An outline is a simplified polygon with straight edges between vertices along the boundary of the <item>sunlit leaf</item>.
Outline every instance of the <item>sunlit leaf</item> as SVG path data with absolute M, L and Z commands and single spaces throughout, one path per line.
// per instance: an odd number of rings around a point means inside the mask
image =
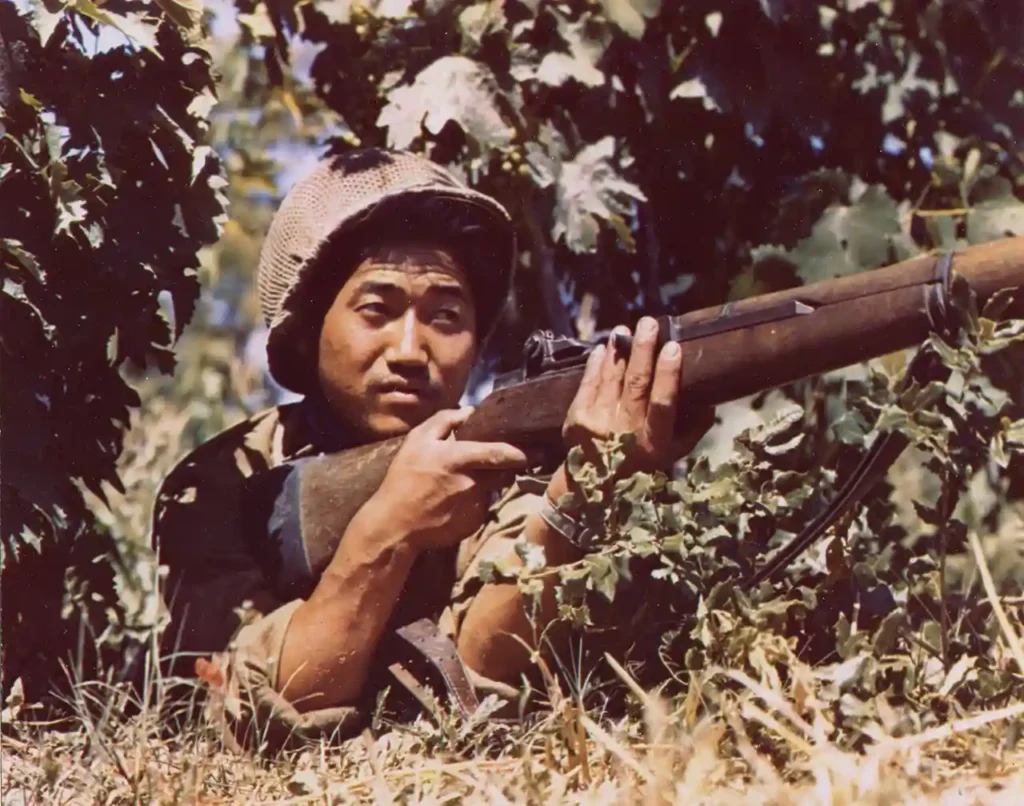
M 975 185 L 973 196 L 977 200 L 967 215 L 967 239 L 972 244 L 982 243 L 1009 236 L 1024 235 L 1024 203 L 1014 195 L 1008 181 L 1000 176 L 981 185 Z
M 647 19 L 652 19 L 659 14 L 661 6 L 661 0 L 599 0 L 609 20 L 618 26 L 631 37 L 638 39 L 642 37 L 644 33 Z
M 382 110 L 376 124 L 388 130 L 388 142 L 394 148 L 407 148 L 424 130 L 436 136 L 448 122 L 454 122 L 470 137 L 482 145 L 501 146 L 511 142 L 512 130 L 502 116 L 497 104 L 497 88 L 492 74 L 485 65 L 463 56 L 447 56 L 439 59 L 420 72 L 412 85 L 396 87 L 388 95 L 388 103 Z
M 202 18 L 203 0 L 156 0 L 157 5 L 161 7 L 175 23 L 187 29 L 193 28 L 199 24 Z
M 156 48 L 156 41 L 157 25 L 146 20 L 145 15 L 137 12 L 132 12 L 122 15 L 97 6 L 92 0 L 74 0 L 69 7 L 99 23 L 113 27 L 134 42 L 161 58 Z
M 640 188 L 622 177 L 611 164 L 615 146 L 613 138 L 609 137 L 583 148 L 574 159 L 560 163 L 556 190 L 557 207 L 552 234 L 556 240 L 564 237 L 568 246 L 575 252 L 591 251 L 596 248 L 601 219 L 608 222 L 614 214 L 631 215 L 633 201 L 645 201 L 646 198 Z
M 505 13 L 502 0 L 483 0 L 465 8 L 460 14 L 458 20 L 463 39 L 463 50 L 472 51 L 481 47 L 484 37 L 488 35 L 502 30 L 507 24 Z

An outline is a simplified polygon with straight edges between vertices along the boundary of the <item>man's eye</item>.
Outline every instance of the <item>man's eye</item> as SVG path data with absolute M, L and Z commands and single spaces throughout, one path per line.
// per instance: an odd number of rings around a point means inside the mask
M 387 306 L 382 302 L 366 302 L 359 306 L 359 311 L 365 313 L 381 316 L 386 316 L 388 312 Z
M 435 314 L 435 318 L 448 324 L 457 324 L 461 321 L 461 317 L 459 311 L 455 309 L 440 309 Z

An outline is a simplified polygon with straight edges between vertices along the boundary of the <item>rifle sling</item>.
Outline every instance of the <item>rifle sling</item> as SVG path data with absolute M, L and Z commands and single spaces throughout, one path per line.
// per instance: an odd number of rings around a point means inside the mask
M 888 432 L 876 440 L 830 504 L 761 568 L 756 572 L 747 584 L 752 588 L 773 577 L 785 568 L 864 498 L 884 476 L 910 443 L 908 438 L 897 432 Z M 953 252 L 945 252 L 937 258 L 933 275 L 937 281 L 934 287 L 934 327 L 936 332 L 947 338 L 953 336 L 960 327 L 956 311 L 950 300 Z M 901 392 L 916 381 L 923 384 L 929 376 L 942 371 L 948 378 L 949 371 L 938 366 L 928 351 L 920 350 L 913 357 L 901 385 Z
M 430 618 L 423 618 L 399 628 L 396 632 L 424 656 L 440 675 L 444 682 L 451 702 L 456 706 L 463 717 L 467 718 L 475 712 L 479 703 L 474 687 L 453 642 L 439 628 Z
M 794 538 L 777 552 L 766 565 L 757 571 L 748 583 L 748 587 L 755 587 L 763 581 L 771 578 L 784 569 L 806 549 L 813 544 L 834 524 L 861 501 L 867 494 L 886 474 L 888 470 L 910 442 L 904 435 L 894 432 L 890 432 L 881 436 L 867 452 L 850 478 L 845 482 L 833 501 Z

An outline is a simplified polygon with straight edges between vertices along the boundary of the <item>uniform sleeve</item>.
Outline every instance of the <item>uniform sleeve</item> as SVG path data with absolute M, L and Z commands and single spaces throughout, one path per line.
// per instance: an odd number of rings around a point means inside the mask
M 211 660 L 218 679 L 207 705 L 207 716 L 220 723 L 231 740 L 248 747 L 279 748 L 307 738 L 351 735 L 363 720 L 356 708 L 332 708 L 300 713 L 287 701 L 287 681 L 278 680 L 278 660 L 292 616 L 315 585 L 303 555 L 294 551 L 301 534 L 294 482 L 302 461 L 270 468 L 259 454 L 243 447 L 229 449 L 211 455 L 200 449 L 176 468 L 163 484 L 154 515 L 154 542 L 168 571 L 165 593 L 172 620 L 163 640 L 163 652 L 172 674 L 193 678 L 197 657 Z
M 499 563 L 511 554 L 528 518 L 542 508 L 550 476 L 520 476 L 492 506 L 487 520 L 478 532 L 460 545 L 456 566 L 456 581 L 449 606 L 443 615 L 440 626 L 443 631 L 456 641 L 466 614 L 483 585 L 479 575 L 480 565 L 485 562 Z

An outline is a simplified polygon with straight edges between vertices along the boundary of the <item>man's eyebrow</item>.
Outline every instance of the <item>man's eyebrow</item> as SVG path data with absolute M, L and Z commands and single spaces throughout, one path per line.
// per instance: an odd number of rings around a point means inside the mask
M 355 289 L 354 296 L 358 297 L 367 294 L 376 294 L 383 295 L 403 290 L 397 283 L 384 280 L 371 280 L 367 279 L 360 283 Z M 446 296 L 456 297 L 463 301 L 467 300 L 467 295 L 463 286 L 455 282 L 437 282 L 431 284 L 427 293 L 436 293 Z
M 398 285 L 392 282 L 377 280 L 364 280 L 355 289 L 354 296 L 360 296 L 366 294 L 385 294 L 400 290 Z
M 466 290 L 462 284 L 451 282 L 440 282 L 432 284 L 429 288 L 427 292 L 435 292 L 447 296 L 453 296 L 465 301 L 467 298 Z

